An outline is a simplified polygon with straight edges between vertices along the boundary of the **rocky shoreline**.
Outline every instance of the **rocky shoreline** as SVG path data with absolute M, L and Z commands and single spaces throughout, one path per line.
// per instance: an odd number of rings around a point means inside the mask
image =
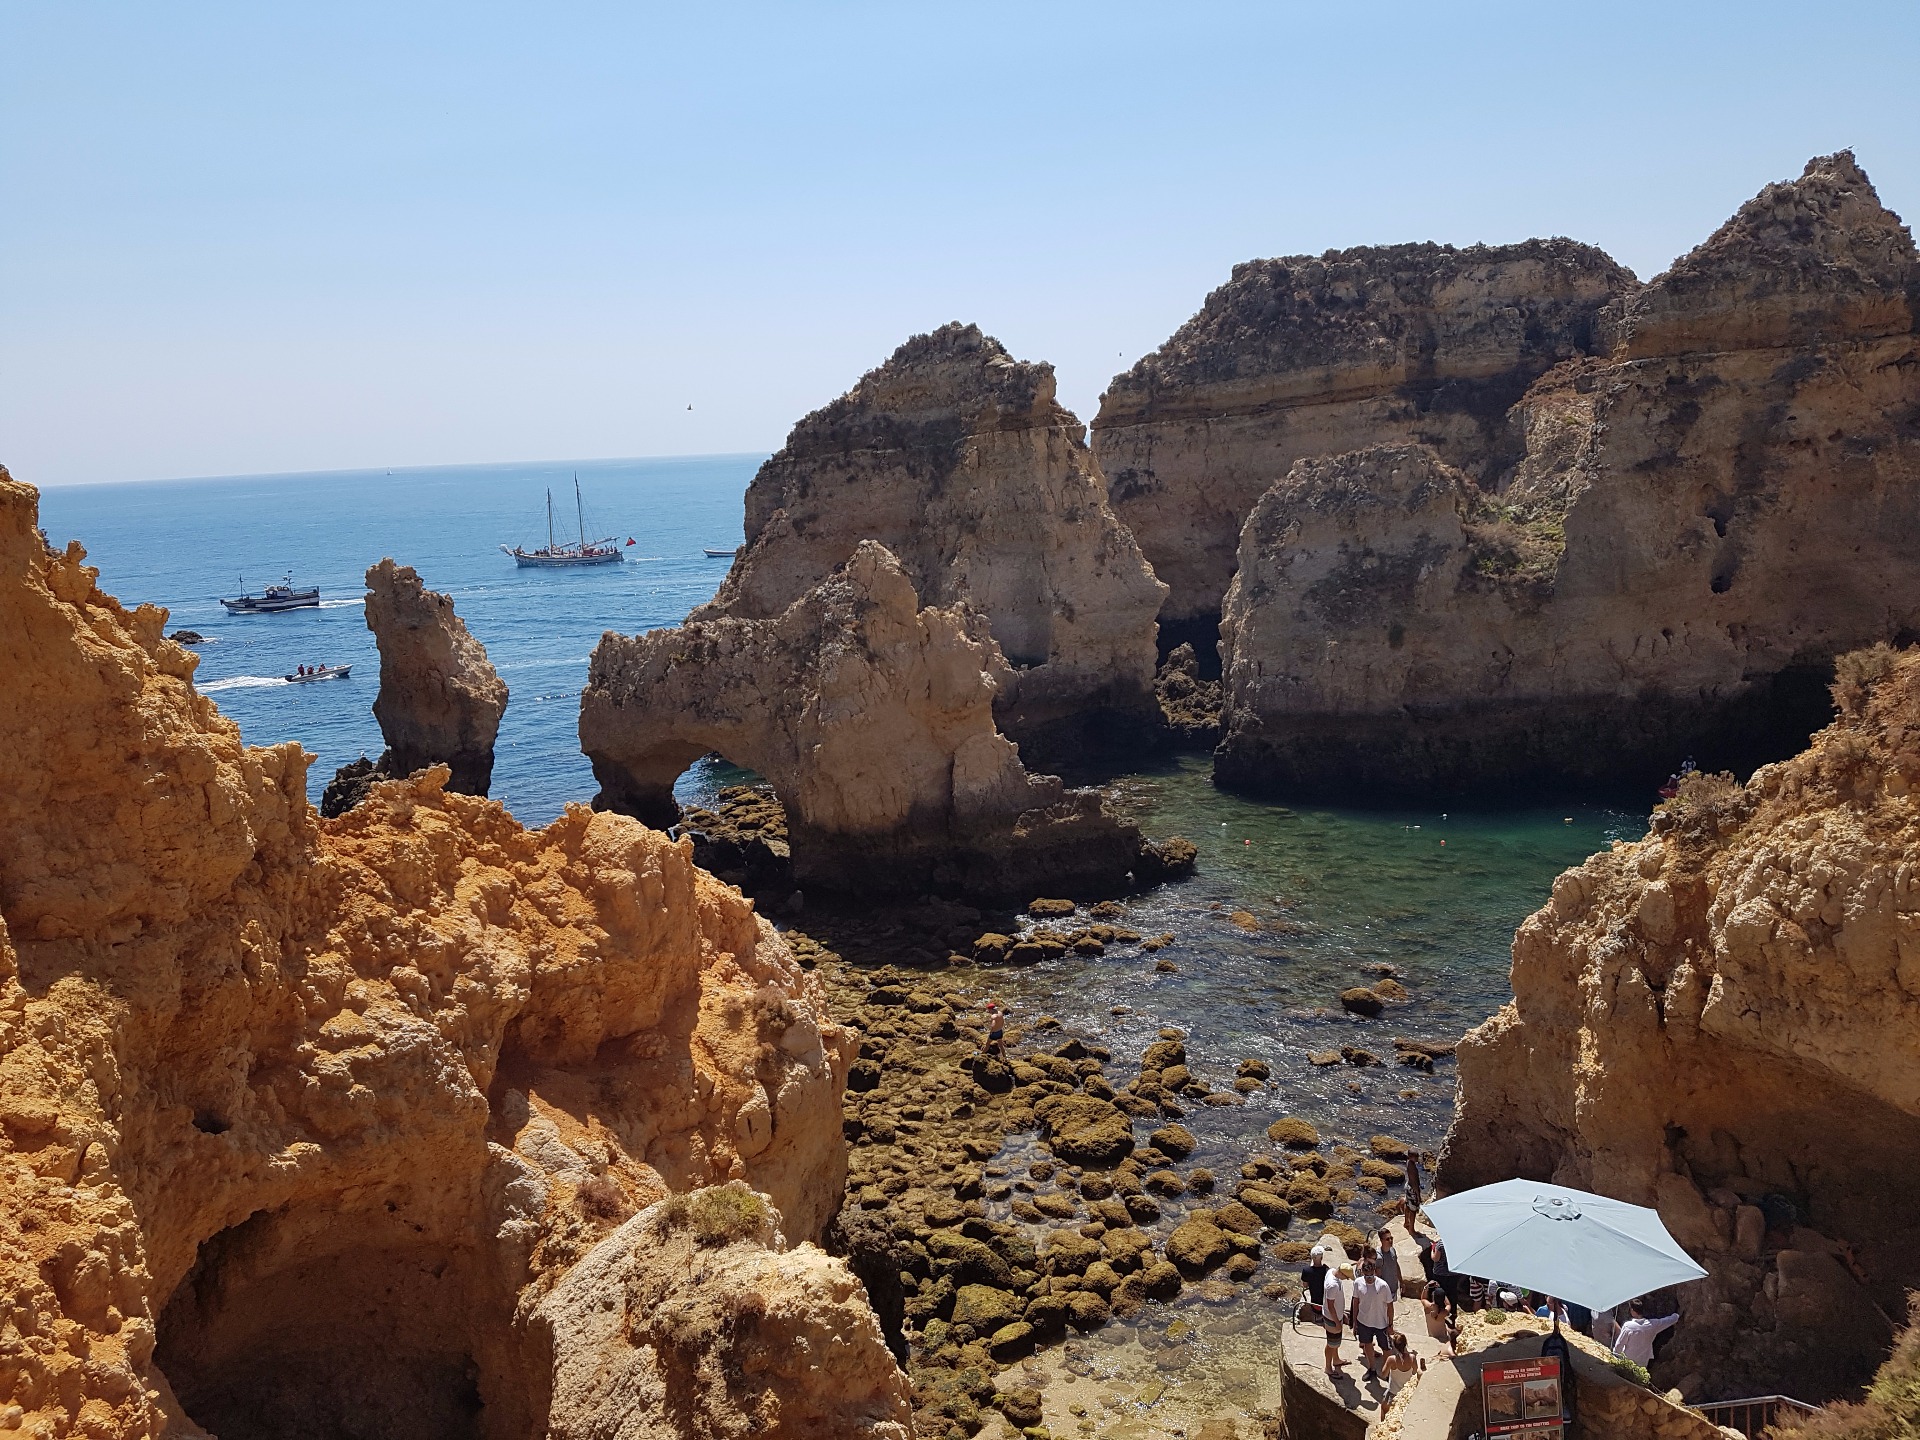
M 1137 1055 L 1117 1054 L 1101 1035 L 1075 1033 L 1045 1014 L 1014 1022 L 1004 1060 L 986 1055 L 984 1001 L 1021 949 L 1094 958 L 1112 952 L 1149 971 L 1171 936 L 1142 935 L 1125 924 L 1125 905 L 1036 900 L 1018 917 L 935 903 L 846 924 L 811 915 L 785 932 L 790 947 L 824 980 L 833 1016 L 860 1037 L 844 1108 L 850 1158 L 845 1203 L 829 1243 L 861 1277 L 913 1383 L 918 1435 L 971 1434 L 996 1410 L 1018 1429 L 1037 1425 L 1043 1398 L 1031 1375 L 1094 1376 L 1093 1362 L 1076 1344 L 1140 1345 L 1176 1391 L 1201 1333 L 1235 1333 L 1294 1298 L 1311 1236 L 1331 1232 L 1354 1244 L 1394 1215 L 1409 1143 L 1389 1134 L 1324 1137 L 1311 1122 L 1283 1114 L 1225 1164 L 1196 1164 L 1197 1138 L 1186 1123 L 1197 1112 L 1275 1099 L 1293 1073 L 1321 1059 L 1244 1057 L 1229 1074 L 1202 1076 L 1189 1067 L 1184 1034 L 1166 1028 Z

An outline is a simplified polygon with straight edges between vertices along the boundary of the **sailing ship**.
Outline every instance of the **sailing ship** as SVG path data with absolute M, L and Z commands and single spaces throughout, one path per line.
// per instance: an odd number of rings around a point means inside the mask
M 519 547 L 499 546 L 502 551 L 512 556 L 520 567 L 571 567 L 619 563 L 624 558 L 616 537 L 603 537 L 589 542 L 584 532 L 584 514 L 577 474 L 574 478 L 578 532 L 578 542 L 557 543 L 554 534 L 551 489 L 547 490 L 548 546 L 530 551 Z
M 289 683 L 308 683 L 319 680 L 346 679 L 352 667 L 350 665 L 305 667 L 295 673 L 285 674 L 284 679 Z
M 231 614 L 271 613 L 300 608 L 317 608 L 320 603 L 320 592 L 317 587 L 297 590 L 292 587 L 290 574 L 279 584 L 267 586 L 262 595 L 244 594 L 234 598 L 221 598 L 220 604 Z

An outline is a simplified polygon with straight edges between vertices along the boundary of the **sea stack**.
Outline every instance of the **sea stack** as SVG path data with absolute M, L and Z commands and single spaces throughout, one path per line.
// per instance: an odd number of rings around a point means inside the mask
M 306 797 L 307 753 L 295 742 L 253 749 L 192 681 L 198 657 L 164 638 L 164 609 L 126 609 L 100 590 L 78 544 L 52 552 L 36 532 L 36 492 L 0 474 L 0 774 L 0 1293 L 6 1296 L 5 1426 L 24 1435 L 256 1434 L 587 1435 L 616 1413 L 645 1433 L 740 1434 L 761 1423 L 766 1384 L 822 1434 L 905 1440 L 910 1400 L 853 1276 L 812 1246 L 840 1201 L 846 1165 L 840 1106 L 855 1037 L 828 1019 L 825 990 L 743 898 L 694 866 L 687 848 L 629 818 L 572 807 L 543 831 L 526 831 L 496 804 L 444 791 L 439 767 L 382 786 L 341 819 L 321 824 Z M 653 1349 L 657 1299 L 628 1325 L 617 1294 L 598 1291 L 603 1324 L 568 1304 L 567 1272 L 632 1277 L 631 1297 L 660 1293 L 646 1255 L 689 1253 L 669 1285 L 676 1316 L 766 1316 L 767 1327 L 687 1324 L 667 1357 Z M 780 1356 L 827 1351 L 836 1359 L 803 1375 L 779 1368 Z M 745 1374 L 761 1380 L 699 1387 L 681 1377 Z
M 582 700 L 580 736 L 602 790 L 596 802 L 665 826 L 678 818 L 672 785 L 692 761 L 711 750 L 766 777 L 786 809 L 795 879 L 807 889 L 962 893 L 1024 899 L 1037 884 L 1072 890 L 1123 890 L 1140 846 L 1139 832 L 1106 816 L 1094 791 L 1067 791 L 1057 777 L 1029 774 L 1016 746 L 994 728 L 994 698 L 1009 670 L 983 618 L 963 604 L 922 607 L 905 567 L 886 548 L 871 540 L 772 619 L 711 617 L 630 638 L 609 633 L 595 650 Z
M 1425 443 L 1447 462 L 1478 478 L 1512 457 L 1504 416 L 1528 385 L 1557 362 L 1592 351 L 1600 309 L 1635 286 L 1634 276 L 1597 249 L 1562 238 L 1464 249 L 1429 243 L 1360 248 L 1244 263 L 1162 347 L 1110 382 L 1093 425 L 1093 445 L 1114 508 L 1171 592 L 1161 617 L 1163 650 L 1188 639 L 1206 651 L 1236 564 L 1241 528 L 1254 503 L 1300 459 L 1384 444 Z
M 1154 694 L 1155 618 L 1166 593 L 1126 527 L 1114 517 L 1079 421 L 1056 401 L 1052 366 L 1017 360 L 976 326 L 955 323 L 909 340 L 844 396 L 797 423 L 782 449 L 762 466 L 747 492 L 744 548 L 715 598 L 694 619 L 772 620 L 849 558 L 863 540 L 889 549 L 924 605 L 966 605 L 979 613 L 1010 666 L 993 704 L 1001 730 L 1033 754 L 1107 743 L 1135 744 L 1156 738 L 1160 722 Z
M 426 589 L 417 571 L 385 558 L 366 572 L 366 622 L 376 639 L 381 657 L 380 687 L 373 709 L 388 747 L 385 769 L 402 776 L 436 763 L 450 766 L 448 790 L 485 797 L 489 788 L 497 733 L 510 693 L 489 661 L 486 650 L 455 613 L 451 596 Z
M 1815 1402 L 1842 1395 L 1869 1378 L 1920 1275 L 1920 1213 L 1912 1203 L 1920 1145 L 1920 901 L 1912 859 L 1920 850 L 1920 653 L 1880 647 L 1839 660 L 1839 719 L 1796 758 L 1761 768 L 1743 788 L 1728 776 L 1696 775 L 1656 811 L 1648 838 L 1599 853 L 1553 882 L 1551 901 L 1521 926 L 1512 949 L 1513 1001 L 1460 1043 L 1458 1109 L 1437 1179 L 1450 1192 L 1515 1176 L 1544 1179 L 1658 1208 L 1669 1230 L 1710 1275 L 1676 1291 L 1683 1319 L 1655 1372 L 1656 1385 L 1727 1395 L 1785 1392 Z
M 1849 153 L 1812 160 L 1800 180 L 1769 186 L 1711 238 L 1645 287 L 1623 294 L 1596 321 L 1606 356 L 1572 359 L 1537 379 L 1507 416 L 1514 463 L 1493 473 L 1453 461 L 1442 447 L 1387 446 L 1297 462 L 1248 515 L 1222 622 L 1226 699 L 1216 773 L 1225 784 L 1274 793 L 1500 794 L 1547 784 L 1648 791 L 1691 751 L 1709 768 L 1744 769 L 1795 751 L 1826 714 L 1824 684 L 1835 654 L 1920 629 L 1920 342 L 1914 330 L 1920 268 L 1908 229 L 1881 204 Z

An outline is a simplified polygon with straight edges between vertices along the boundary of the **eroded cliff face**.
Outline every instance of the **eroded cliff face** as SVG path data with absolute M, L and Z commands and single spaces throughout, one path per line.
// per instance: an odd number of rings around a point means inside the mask
M 1517 1175 L 1557 1181 L 1657 1207 L 1673 1233 L 1710 1271 L 1708 1280 L 1678 1289 L 1683 1320 L 1654 1374 L 1665 1385 L 1705 1376 L 1721 1394 L 1785 1392 L 1819 1401 L 1865 1381 L 1883 1357 L 1906 1290 L 1920 1283 L 1920 1216 L 1911 1199 L 1920 1178 L 1920 652 L 1896 656 L 1884 647 L 1842 659 L 1838 719 L 1802 756 L 1760 769 L 1743 789 L 1726 777 L 1697 776 L 1657 812 L 1646 840 L 1616 845 L 1556 879 L 1551 903 L 1522 924 L 1513 945 L 1513 1003 L 1461 1042 L 1459 1106 L 1438 1179 L 1450 1191 Z
M 977 326 L 953 324 L 910 340 L 838 400 L 803 419 L 755 477 L 746 496 L 745 546 L 714 600 L 691 618 L 765 620 L 779 616 L 870 539 L 891 550 L 926 605 L 965 604 L 979 613 L 1011 665 L 994 703 L 1002 730 L 1029 749 L 1085 740 L 1150 738 L 1160 722 L 1154 701 L 1155 617 L 1165 593 L 1128 530 L 1115 519 L 1077 419 L 1056 401 L 1052 366 L 1015 360 Z
M 490 782 L 495 741 L 509 692 L 490 663 L 485 649 L 455 614 L 451 596 L 426 589 L 418 573 L 387 558 L 367 570 L 366 620 L 381 653 L 381 684 L 373 709 L 388 747 L 387 766 L 401 776 L 434 764 L 447 764 L 452 772 L 447 788 L 459 793 L 485 796 Z
M 382 786 L 343 819 L 322 822 L 305 799 L 306 756 L 296 744 L 254 749 L 191 683 L 196 656 L 163 638 L 164 610 L 127 610 L 99 590 L 78 546 L 51 553 L 36 533 L 34 491 L 0 480 L 0 823 L 0 1409 L 27 1434 L 287 1436 L 520 1436 L 567 1432 L 554 1401 L 554 1335 L 528 1319 L 542 1295 L 630 1213 L 673 1192 L 738 1179 L 770 1196 L 795 1239 L 817 1235 L 835 1207 L 843 1176 L 839 1099 L 851 1053 L 817 986 L 740 896 L 694 868 L 687 848 L 629 818 L 574 807 L 545 831 L 526 832 L 496 803 L 447 793 L 443 766 Z M 864 1411 L 845 1433 L 899 1436 Z M 885 1358 L 877 1324 L 852 1349 Z
M 878 542 L 862 541 L 848 560 L 772 619 L 696 618 L 681 627 L 630 637 L 608 634 L 595 650 L 582 700 L 581 741 L 602 787 L 599 803 L 667 825 L 678 816 L 671 787 L 692 761 L 712 750 L 767 777 L 786 808 L 794 873 L 801 884 L 845 890 L 945 890 L 995 896 L 1027 894 L 1042 877 L 1063 888 L 1123 888 L 1141 842 L 1138 832 L 1105 816 L 1093 792 L 1067 791 L 1057 777 L 1029 774 L 1015 745 L 996 730 L 993 702 L 1009 671 L 981 616 L 963 605 L 923 608 L 903 565 Z
M 1236 565 L 1242 525 L 1256 501 L 1300 459 L 1386 444 L 1425 443 L 1449 463 L 1477 476 L 1511 463 L 1515 448 L 1504 417 L 1532 381 L 1561 360 L 1591 352 L 1601 307 L 1635 286 L 1634 276 L 1593 247 L 1557 239 L 1462 249 L 1428 243 L 1356 249 L 1245 263 L 1163 347 L 1111 381 L 1093 425 L 1093 450 L 1109 482 L 1110 502 L 1171 592 L 1162 616 L 1168 639 L 1208 640 Z
M 1229 784 L 1294 791 L 1482 792 L 1552 783 L 1649 786 L 1692 750 L 1705 765 L 1741 769 L 1792 752 L 1821 720 L 1821 676 L 1836 653 L 1920 630 L 1920 348 L 1911 296 L 1920 293 L 1920 268 L 1908 230 L 1880 204 L 1850 154 L 1813 160 L 1799 181 L 1769 187 L 1705 244 L 1600 317 L 1610 357 L 1571 360 L 1537 380 L 1509 416 L 1520 459 L 1495 478 L 1450 470 L 1442 455 L 1394 447 L 1301 462 L 1249 514 L 1223 622 L 1227 694 L 1218 773 Z

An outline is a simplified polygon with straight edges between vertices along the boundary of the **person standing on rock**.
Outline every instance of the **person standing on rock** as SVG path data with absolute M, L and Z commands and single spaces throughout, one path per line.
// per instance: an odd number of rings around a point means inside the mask
M 1392 1296 L 1397 1300 L 1403 1294 L 1403 1276 L 1399 1258 L 1389 1230 L 1383 1227 L 1379 1234 L 1379 1276 L 1387 1285 Z
M 1340 1273 L 1327 1275 L 1324 1280 L 1321 1305 L 1322 1321 L 1325 1332 L 1325 1370 L 1330 1377 L 1345 1369 L 1345 1364 L 1339 1358 L 1339 1350 L 1343 1337 L 1346 1298 L 1342 1280 L 1347 1271 L 1344 1266 Z
M 986 1054 L 996 1058 L 1004 1058 L 1005 1046 L 1004 1036 L 1005 1022 L 1005 1014 L 996 1001 L 990 1000 L 986 1002 L 988 1029 L 984 1047 Z
M 1406 1158 L 1405 1167 L 1403 1211 L 1406 1231 L 1410 1239 L 1416 1239 L 1416 1224 L 1422 1204 L 1422 1178 L 1417 1155 L 1410 1149 Z
M 1302 1280 L 1306 1290 L 1308 1306 L 1316 1312 L 1322 1310 L 1325 1285 L 1330 1270 L 1326 1264 L 1324 1247 L 1315 1244 L 1310 1251 L 1310 1263 L 1302 1270 Z
M 1363 1365 L 1370 1377 L 1377 1377 L 1386 1353 L 1393 1314 L 1393 1296 L 1386 1282 L 1380 1278 L 1377 1263 L 1371 1259 L 1363 1260 L 1360 1278 L 1355 1282 L 1352 1299 L 1353 1318 L 1361 1348 Z

